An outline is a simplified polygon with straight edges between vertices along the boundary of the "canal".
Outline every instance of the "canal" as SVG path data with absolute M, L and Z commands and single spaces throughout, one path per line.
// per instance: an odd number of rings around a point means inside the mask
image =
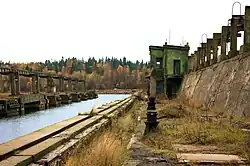
M 8 118 L 0 119 L 0 144 L 6 142 L 10 140 L 24 135 L 52 124 L 55 123 L 65 120 L 74 116 L 78 115 L 79 112 L 86 112 L 90 111 L 93 107 L 99 106 L 105 103 L 110 102 L 116 100 L 123 99 L 129 96 L 130 95 L 118 94 L 99 94 L 97 99 L 90 100 L 79 102 L 81 103 L 74 103 L 72 104 L 59 107 L 35 112 L 21 116 Z

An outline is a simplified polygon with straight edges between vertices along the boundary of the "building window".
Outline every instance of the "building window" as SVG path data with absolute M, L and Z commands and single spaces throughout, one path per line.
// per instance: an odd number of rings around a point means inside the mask
M 173 64 L 174 69 L 173 67 L 174 71 L 174 75 L 180 75 L 181 69 L 181 65 L 180 60 L 174 60 L 174 66 Z
M 163 58 L 161 57 L 157 57 L 156 60 L 156 68 L 158 69 L 162 69 L 163 67 Z

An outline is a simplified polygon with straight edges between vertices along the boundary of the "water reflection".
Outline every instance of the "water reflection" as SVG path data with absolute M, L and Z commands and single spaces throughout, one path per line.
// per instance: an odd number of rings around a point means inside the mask
M 94 105 L 99 106 L 105 103 L 116 100 L 125 98 L 129 96 L 130 95 L 126 95 L 118 94 L 120 95 L 108 94 L 100 94 L 98 98 L 93 100 L 92 100 L 83 101 L 79 103 L 74 103 L 70 105 L 66 105 L 62 107 L 59 107 L 42 111 L 40 111 L 29 114 L 23 116 L 15 117 L 0 119 L 0 132 L 1 134 L 0 139 L 0 143 L 6 142 L 7 141 L 18 137 L 29 133 L 47 126 L 52 124 L 72 117 L 77 115 L 80 112 L 86 112 L 90 110 Z

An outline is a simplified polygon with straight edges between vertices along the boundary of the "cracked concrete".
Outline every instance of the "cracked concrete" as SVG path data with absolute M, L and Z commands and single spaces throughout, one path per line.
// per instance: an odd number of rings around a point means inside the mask
M 250 103 L 249 105 L 250 97 L 250 53 L 245 53 L 245 56 L 238 56 L 221 62 L 205 68 L 196 72 L 192 72 L 185 76 L 183 82 L 182 88 L 182 92 L 186 98 L 197 104 L 207 106 L 211 108 L 215 108 L 224 111 L 229 111 L 229 113 L 233 113 L 240 116 L 245 116 L 250 117 Z
M 173 165 L 173 161 L 171 159 L 164 156 L 160 154 L 153 152 L 153 150 L 144 144 L 139 140 L 141 140 L 144 133 L 145 127 L 145 125 L 143 121 L 140 121 L 135 131 L 128 146 L 128 148 L 130 151 L 130 159 L 124 162 L 123 166 L 169 166 Z

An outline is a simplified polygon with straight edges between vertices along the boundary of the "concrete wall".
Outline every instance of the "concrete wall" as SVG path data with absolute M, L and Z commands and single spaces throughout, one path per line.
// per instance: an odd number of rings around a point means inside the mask
M 187 70 L 188 66 L 187 67 L 188 59 L 188 51 L 172 49 L 168 49 L 167 52 L 167 56 L 166 69 L 165 67 L 166 71 L 165 72 L 169 75 L 173 75 L 174 65 L 174 60 L 180 60 L 181 70 L 181 74 L 183 74 L 188 71 Z
M 181 94 L 191 101 L 199 104 L 203 104 L 208 107 L 213 108 L 219 109 L 223 111 L 228 111 L 240 116 L 246 116 L 250 117 L 250 52 L 249 52 L 239 56 L 221 62 L 205 68 L 196 72 L 192 72 L 185 76 L 182 85 Z

